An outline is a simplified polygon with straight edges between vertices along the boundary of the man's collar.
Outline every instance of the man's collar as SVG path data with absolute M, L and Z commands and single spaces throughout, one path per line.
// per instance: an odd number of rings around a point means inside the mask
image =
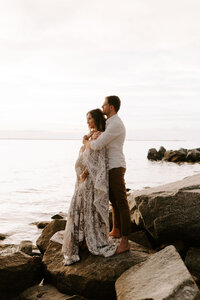
M 118 113 L 115 114 L 106 120 L 107 125 L 108 124 L 114 119 L 119 116 L 116 114 Z

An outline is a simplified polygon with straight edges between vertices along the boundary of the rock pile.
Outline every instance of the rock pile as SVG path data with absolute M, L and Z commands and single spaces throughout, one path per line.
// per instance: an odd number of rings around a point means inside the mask
M 39 298 L 43 300 L 74 299 L 97 299 L 140 300 L 144 299 L 159 300 L 165 299 L 184 300 L 200 300 L 200 294 L 199 288 L 200 282 L 200 175 L 195 175 L 173 183 L 132 193 L 128 198 L 131 213 L 132 227 L 133 231 L 129 236 L 131 248 L 129 252 L 106 258 L 92 255 L 86 250 L 80 250 L 81 261 L 69 266 L 64 266 L 60 244 L 50 241 L 51 236 L 56 232 L 64 229 L 67 220 L 61 219 L 55 219 L 46 226 L 37 241 L 37 245 L 41 252 L 41 257 L 31 257 L 31 245 L 28 241 L 21 244 L 20 249 L 30 254 L 25 254 L 20 251 L 6 256 L 0 256 L 0 294 L 2 300 L 34 300 Z M 44 279 L 45 285 L 34 285 Z M 11 298 L 17 294 L 17 298 Z
M 181 148 L 178 150 L 167 150 L 163 147 L 161 146 L 158 152 L 154 147 L 148 150 L 147 158 L 150 160 L 157 161 L 161 160 L 171 162 L 177 162 L 175 163 L 182 162 L 190 162 L 194 163 L 196 162 L 200 162 L 200 148 L 192 149 L 187 149 Z

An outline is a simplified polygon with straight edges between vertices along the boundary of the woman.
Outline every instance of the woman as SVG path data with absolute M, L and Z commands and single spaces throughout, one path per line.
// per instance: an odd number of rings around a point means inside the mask
M 117 246 L 111 239 L 109 242 L 109 207 L 108 184 L 108 180 L 106 156 L 106 149 L 95 151 L 89 149 L 82 146 L 77 160 L 75 166 L 77 177 L 74 194 L 72 198 L 68 213 L 67 224 L 63 236 L 63 241 L 62 252 L 64 256 L 64 265 L 69 265 L 80 260 L 79 251 L 80 243 L 86 243 L 89 251 L 95 255 L 102 255 L 105 257 L 115 254 Z M 100 109 L 95 109 L 87 113 L 87 122 L 91 133 L 86 137 L 91 140 L 98 138 L 101 133 L 105 130 L 105 117 Z M 57 233 L 50 239 L 53 241 L 59 242 L 59 233 Z

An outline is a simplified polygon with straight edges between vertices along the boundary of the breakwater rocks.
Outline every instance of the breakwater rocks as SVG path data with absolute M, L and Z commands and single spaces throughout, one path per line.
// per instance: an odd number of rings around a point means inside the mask
M 189 162 L 191 163 L 200 162 L 200 148 L 192 149 L 187 149 L 181 148 L 178 150 L 166 150 L 162 145 L 158 151 L 154 148 L 149 149 L 148 151 L 147 158 L 150 160 L 157 161 L 161 160 L 165 161 L 178 163 L 181 162 Z
M 87 249 L 80 251 L 81 260 L 70 266 L 64 266 L 60 244 L 50 241 L 51 236 L 56 232 L 64 229 L 67 220 L 61 219 L 55 219 L 45 227 L 37 241 L 41 254 L 36 258 L 30 251 L 30 242 L 21 243 L 20 251 L 4 256 L 0 256 L 0 299 L 5 300 L 11 299 L 20 300 L 34 300 L 39 299 L 43 300 L 74 299 L 95 299 L 142 300 L 147 299 L 160 300 L 164 299 L 185 300 L 200 300 L 200 294 L 200 210 L 200 174 L 173 183 L 132 193 L 128 197 L 132 223 L 132 232 L 129 237 L 131 247 L 130 251 L 107 258 L 90 254 Z M 43 279 L 43 284 L 37 285 Z M 29 255 L 22 252 L 26 251 Z

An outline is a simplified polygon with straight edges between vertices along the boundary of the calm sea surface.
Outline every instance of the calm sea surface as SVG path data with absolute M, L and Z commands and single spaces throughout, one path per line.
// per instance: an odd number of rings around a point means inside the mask
M 0 157 L 1 161 L 0 168 L 0 233 L 5 233 L 10 235 L 3 243 L 18 243 L 22 240 L 27 239 L 35 242 L 41 231 L 34 225 L 30 225 L 33 221 L 49 221 L 53 215 L 61 211 L 67 212 L 74 188 L 75 180 L 75 175 L 74 166 L 81 144 L 81 140 L 0 140 Z M 126 181 L 127 188 L 131 188 L 132 190 L 155 186 L 175 181 L 200 172 L 200 164 L 188 164 L 186 163 L 179 165 L 173 163 L 159 162 L 149 162 L 146 157 L 149 148 L 155 147 L 158 149 L 161 145 L 168 149 L 179 149 L 180 147 L 191 148 L 200 147 L 200 145 L 194 142 L 180 141 L 126 141 L 124 149 L 127 164 Z

